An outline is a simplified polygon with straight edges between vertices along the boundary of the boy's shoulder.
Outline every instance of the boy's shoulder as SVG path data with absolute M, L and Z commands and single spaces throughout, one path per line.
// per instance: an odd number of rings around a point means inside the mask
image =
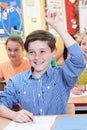
M 12 77 L 13 81 L 15 78 L 15 80 L 19 79 L 17 80 L 22 79 L 26 79 L 29 75 L 30 74 L 30 70 L 23 72 L 21 72 Z

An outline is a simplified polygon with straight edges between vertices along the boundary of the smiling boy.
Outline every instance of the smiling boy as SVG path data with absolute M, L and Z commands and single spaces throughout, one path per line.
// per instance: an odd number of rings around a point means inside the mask
M 50 64 L 51 63 L 51 59 L 56 56 L 56 50 L 55 43 L 56 41 L 54 36 L 50 33 L 44 30 L 37 30 L 30 33 L 27 37 L 24 45 L 25 49 L 28 53 L 29 63 L 30 61 L 31 66 L 31 70 L 27 71 L 28 72 L 21 73 L 10 79 L 8 83 L 8 86 L 2 94 L 0 98 L 0 116 L 5 117 L 18 122 L 28 122 L 29 120 L 29 116 L 33 117 L 34 119 L 33 115 L 43 115 L 62 114 L 66 114 L 67 112 L 67 103 L 70 92 L 70 91 L 76 82 L 77 79 L 85 67 L 84 56 L 83 52 L 79 46 L 76 42 L 68 33 L 61 24 L 59 16 L 56 12 L 53 12 L 48 10 L 45 17 L 46 21 L 58 32 L 63 39 L 66 47 L 67 47 L 70 54 L 70 55 L 66 60 L 63 66 L 61 67 L 56 67 L 52 68 Z M 16 103 L 16 102 L 20 103 L 24 109 L 17 112 L 12 111 L 11 109 Z

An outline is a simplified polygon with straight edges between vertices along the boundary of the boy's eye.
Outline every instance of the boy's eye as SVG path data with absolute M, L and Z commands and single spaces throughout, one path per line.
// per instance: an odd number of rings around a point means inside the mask
M 41 51 L 41 53 L 47 52 L 45 51 Z
M 86 43 L 82 43 L 82 45 L 86 45 Z
M 35 53 L 32 51 L 27 52 L 30 54 L 31 54 Z

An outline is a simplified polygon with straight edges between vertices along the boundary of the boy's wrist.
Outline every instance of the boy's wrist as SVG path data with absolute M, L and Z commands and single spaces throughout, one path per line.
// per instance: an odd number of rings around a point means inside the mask
M 12 119 L 13 121 L 16 114 L 16 112 L 11 110 L 10 117 L 11 121 Z

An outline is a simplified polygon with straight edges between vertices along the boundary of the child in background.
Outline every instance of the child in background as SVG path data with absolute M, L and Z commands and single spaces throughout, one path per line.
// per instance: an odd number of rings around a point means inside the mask
M 86 67 L 79 77 L 78 78 L 77 82 L 75 86 L 71 91 L 72 93 L 78 95 L 84 93 L 86 90 L 87 92 L 87 31 L 86 31 L 82 33 L 77 36 L 76 40 L 79 44 L 81 48 L 85 54 L 85 57 Z
M 55 57 L 56 53 L 56 47 L 55 45 L 56 41 L 53 35 L 50 33 L 44 30 L 37 30 L 30 33 L 27 37 L 24 45 L 25 49 L 28 53 L 28 57 L 31 64 L 31 68 L 29 71 L 18 74 L 9 80 L 8 84 L 4 91 L 0 97 L 0 116 L 10 119 L 17 122 L 22 122 L 20 123 L 31 121 L 29 117 L 34 118 L 33 114 L 34 115 L 49 115 L 62 114 L 66 114 L 67 112 L 67 102 L 69 97 L 70 91 L 75 84 L 78 77 L 82 72 L 85 67 L 84 56 L 83 52 L 79 46 L 76 42 L 68 33 L 61 24 L 59 16 L 56 12 L 48 10 L 46 13 L 45 18 L 48 23 L 58 32 L 64 41 L 65 45 L 68 49 L 70 55 L 66 60 L 66 61 L 63 66 L 59 67 L 57 66 L 53 68 L 52 68 L 50 64 L 53 57 Z M 22 107 L 22 110 L 16 112 L 11 110 L 11 109 L 15 103 L 19 103 Z
M 21 37 L 16 35 L 14 36 L 10 36 L 6 41 L 5 46 L 6 44 L 6 49 L 8 57 L 9 57 L 9 61 L 8 61 L 1 63 L 0 64 L 0 81 L 6 80 L 5 81 L 7 85 L 8 81 L 8 80 L 16 74 L 18 74 L 18 73 L 26 71 L 30 69 L 30 65 L 29 60 L 23 57 L 24 45 L 24 43 Z

